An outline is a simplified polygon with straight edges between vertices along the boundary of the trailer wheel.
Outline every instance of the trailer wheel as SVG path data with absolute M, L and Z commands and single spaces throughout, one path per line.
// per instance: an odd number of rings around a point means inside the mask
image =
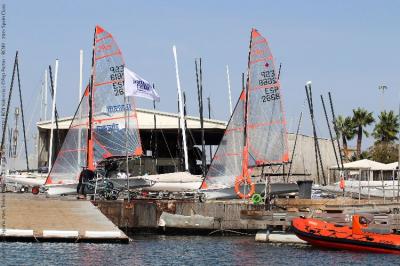
M 39 194 L 39 187 L 38 186 L 34 186 L 34 188 L 33 186 L 31 190 L 32 194 L 36 195 Z

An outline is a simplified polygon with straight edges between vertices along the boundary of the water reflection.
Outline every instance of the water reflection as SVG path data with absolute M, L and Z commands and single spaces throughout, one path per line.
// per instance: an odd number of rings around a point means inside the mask
M 219 265 L 341 265 L 345 264 L 360 265 L 382 265 L 382 261 L 386 265 L 398 265 L 398 256 L 377 254 L 369 254 L 335 251 L 315 249 L 309 246 L 269 244 L 255 242 L 253 237 L 223 237 L 177 236 L 136 236 L 129 245 L 120 244 L 54 243 L 0 243 L 1 253 L 1 265 L 197 265 L 206 265 L 210 266 Z

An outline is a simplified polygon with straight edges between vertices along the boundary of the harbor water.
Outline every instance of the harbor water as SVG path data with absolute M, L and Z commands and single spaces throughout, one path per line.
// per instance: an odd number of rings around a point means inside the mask
M 398 265 L 399 257 L 394 255 L 358 253 L 318 249 L 305 245 L 288 245 L 260 243 L 254 241 L 254 237 L 230 237 L 180 236 L 157 236 L 152 235 L 134 237 L 132 242 L 126 245 L 120 244 L 57 243 L 1 243 L 1 265 Z

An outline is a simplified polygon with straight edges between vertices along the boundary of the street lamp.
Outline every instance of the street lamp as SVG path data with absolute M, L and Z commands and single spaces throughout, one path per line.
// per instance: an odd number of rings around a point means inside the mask
M 385 85 L 380 85 L 379 87 L 378 85 L 378 90 L 381 91 L 382 91 L 382 97 L 381 101 L 382 109 L 381 111 L 384 111 L 384 91 L 388 89 L 389 88 Z

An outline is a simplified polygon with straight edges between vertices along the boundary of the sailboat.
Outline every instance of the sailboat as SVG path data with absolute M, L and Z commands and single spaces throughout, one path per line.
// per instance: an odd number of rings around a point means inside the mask
M 265 189 L 265 183 L 257 183 L 252 175 L 255 168 L 275 164 L 283 164 L 289 162 L 286 125 L 279 80 L 278 80 L 273 56 L 269 48 L 267 40 L 256 30 L 252 28 L 249 49 L 247 82 L 241 93 L 230 119 L 222 139 L 212 161 L 207 174 L 199 190 L 205 194 L 206 199 L 225 198 L 249 198 L 255 193 L 262 193 Z
M 85 167 L 91 170 L 95 170 L 97 165 L 110 158 L 129 156 L 138 157 L 142 155 L 142 149 L 138 126 L 134 97 L 125 97 L 124 74 L 125 63 L 121 52 L 112 35 L 100 26 L 96 26 L 93 41 L 92 64 L 90 81 L 82 97 L 62 146 L 46 180 L 45 185 L 48 195 L 54 195 L 76 193 L 76 188 L 81 170 Z M 130 123 L 125 123 L 126 116 Z
M 196 192 L 201 184 L 202 182 L 202 175 L 194 175 L 189 172 L 189 167 L 187 146 L 185 121 L 182 94 L 180 83 L 178 63 L 177 55 L 177 51 L 175 46 L 173 46 L 173 50 L 175 65 L 177 84 L 178 99 L 179 105 L 180 125 L 180 129 L 182 132 L 182 142 L 184 153 L 185 172 L 177 172 L 162 174 L 150 175 L 146 175 L 145 178 L 154 182 L 155 183 L 151 186 L 142 189 L 147 191 L 156 192 L 165 192 L 169 193 L 180 192 Z

